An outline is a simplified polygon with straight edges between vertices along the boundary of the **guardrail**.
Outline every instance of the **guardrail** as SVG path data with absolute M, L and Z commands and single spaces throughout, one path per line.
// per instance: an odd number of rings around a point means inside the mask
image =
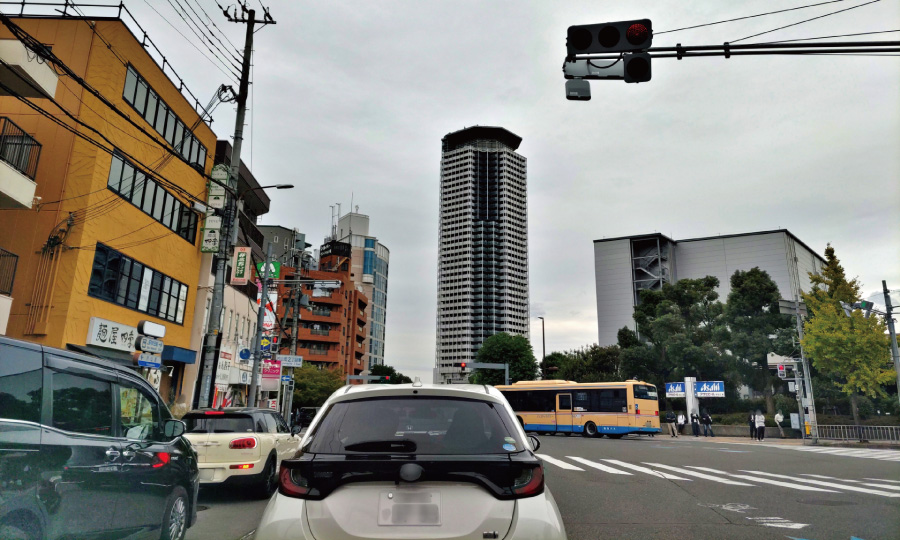
M 900 442 L 900 426 L 865 426 L 843 425 L 826 425 L 818 424 L 818 439 L 858 441 L 860 440 L 873 441 L 877 441 Z
M 0 294 L 11 296 L 18 260 L 18 256 L 10 252 L 0 248 Z
M 17 125 L 6 117 L 0 117 L 0 160 L 4 161 L 34 181 L 42 146 Z

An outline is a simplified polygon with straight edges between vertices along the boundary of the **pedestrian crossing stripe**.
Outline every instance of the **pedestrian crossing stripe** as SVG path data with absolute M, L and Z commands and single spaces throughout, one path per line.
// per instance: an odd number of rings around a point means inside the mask
M 676 480 L 691 481 L 688 479 L 666 473 L 651 470 L 644 467 L 623 462 L 618 460 L 604 459 L 603 461 L 617 465 L 626 468 L 647 474 L 671 480 Z
M 853 485 L 844 485 L 817 480 L 813 480 L 802 478 L 798 478 L 759 471 L 745 470 L 741 471 L 752 474 L 784 479 L 824 486 L 853 491 L 879 495 L 883 496 L 900 498 L 900 493 L 893 493 L 865 488 Z
M 666 465 L 655 463 L 645 463 L 646 464 L 658 468 L 668 469 L 685 475 L 697 477 L 720 483 L 751 487 L 756 487 L 752 484 L 746 483 L 713 476 L 695 471 L 690 471 Z
M 584 472 L 584 469 L 581 468 L 551 457 L 544 454 L 535 454 L 542 460 L 567 470 L 574 470 Z
M 837 491 L 799 484 L 793 484 L 781 481 L 744 475 L 733 474 L 718 470 L 704 467 L 687 466 L 694 469 L 702 470 L 745 480 L 779 486 L 797 490 L 823 492 L 838 493 Z
M 598 463 L 582 458 L 574 456 L 566 456 L 567 458 L 578 462 L 587 466 L 601 470 L 612 474 L 625 475 L 632 475 L 632 473 L 621 471 L 617 469 Z
M 889 461 L 900 462 L 900 451 L 881 449 L 864 449 L 842 448 L 832 448 L 816 446 L 791 446 L 768 444 L 763 445 L 770 448 L 777 448 L 837 456 L 853 457 Z

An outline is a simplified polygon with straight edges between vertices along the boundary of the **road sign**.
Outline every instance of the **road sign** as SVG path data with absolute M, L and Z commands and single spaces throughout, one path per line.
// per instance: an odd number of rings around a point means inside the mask
M 260 349 L 265 352 L 269 351 L 271 347 L 272 343 L 272 341 L 270 337 L 263 336 L 260 341 Z
M 244 348 L 239 351 L 239 358 L 242 360 L 249 360 L 251 357 L 251 352 L 249 348 Z
M 288 383 L 292 381 L 292 376 L 288 375 L 282 375 L 281 377 L 281 381 L 284 383 Z
M 685 398 L 685 386 L 683 382 L 674 382 L 672 383 L 665 383 L 665 394 L 667 398 Z
M 796 383 L 792 381 L 790 382 L 788 382 L 788 386 L 789 392 L 796 392 Z
M 135 348 L 139 351 L 158 354 L 163 352 L 164 344 L 162 341 L 148 337 L 149 336 L 140 335 L 135 341 Z
M 276 355 L 276 360 L 281 361 L 283 367 L 302 367 L 303 357 L 296 355 Z
M 725 397 L 724 383 L 721 381 L 696 381 L 694 384 L 696 397 Z
M 143 367 L 157 369 L 161 368 L 161 357 L 147 353 L 135 352 L 133 355 L 133 360 L 136 365 Z

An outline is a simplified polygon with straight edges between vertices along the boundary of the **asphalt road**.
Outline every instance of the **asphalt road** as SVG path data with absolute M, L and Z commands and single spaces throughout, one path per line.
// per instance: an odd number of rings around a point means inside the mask
M 559 506 L 570 539 L 761 539 L 848 540 L 900 540 L 900 451 L 815 447 L 772 443 L 724 442 L 720 439 L 658 436 L 653 438 L 592 439 L 558 436 L 539 436 L 542 445 L 538 453 L 544 457 L 546 481 Z M 267 502 L 252 499 L 239 490 L 201 489 L 198 523 L 188 531 L 187 540 L 234 540 L 251 538 Z

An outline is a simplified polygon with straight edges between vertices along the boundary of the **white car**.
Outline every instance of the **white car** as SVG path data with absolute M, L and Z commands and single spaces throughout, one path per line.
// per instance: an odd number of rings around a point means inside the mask
M 297 458 L 283 462 L 277 494 L 270 500 L 254 537 L 259 540 L 428 539 L 460 539 L 555 540 L 567 538 L 554 498 L 544 484 L 542 461 L 534 454 L 540 442 L 527 438 L 505 398 L 494 387 L 477 385 L 426 385 L 417 381 L 411 384 L 345 386 L 329 397 L 304 436 Z
M 189 412 L 182 418 L 187 427 L 184 435 L 197 453 L 201 487 L 216 484 L 250 486 L 259 497 L 268 498 L 276 489 L 280 463 L 285 459 L 294 457 L 300 446 L 299 428 L 290 429 L 279 413 L 271 409 L 255 408 L 222 408 L 218 409 L 201 409 Z

